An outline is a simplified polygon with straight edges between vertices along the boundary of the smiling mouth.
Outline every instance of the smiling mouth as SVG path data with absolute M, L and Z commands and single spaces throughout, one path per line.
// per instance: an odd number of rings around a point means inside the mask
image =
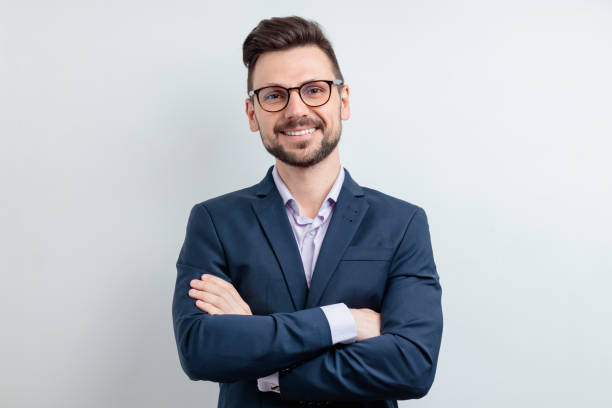
M 281 133 L 282 133 L 289 136 L 299 136 L 313 133 L 318 128 L 314 127 L 312 128 L 296 131 L 281 131 Z

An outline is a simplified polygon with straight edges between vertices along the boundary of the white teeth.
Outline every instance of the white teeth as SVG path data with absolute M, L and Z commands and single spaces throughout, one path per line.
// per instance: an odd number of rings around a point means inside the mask
M 287 131 L 282 132 L 284 133 L 291 136 L 298 136 L 312 133 L 317 129 L 315 128 L 310 128 L 312 129 L 307 129 L 300 131 L 293 132 Z

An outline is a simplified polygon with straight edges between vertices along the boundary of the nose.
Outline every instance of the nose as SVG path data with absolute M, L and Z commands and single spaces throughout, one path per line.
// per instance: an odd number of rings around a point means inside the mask
M 296 117 L 307 116 L 309 112 L 309 107 L 302 100 L 299 93 L 299 89 L 293 89 L 289 91 L 290 93 L 288 104 L 284 110 L 284 116 L 287 118 Z

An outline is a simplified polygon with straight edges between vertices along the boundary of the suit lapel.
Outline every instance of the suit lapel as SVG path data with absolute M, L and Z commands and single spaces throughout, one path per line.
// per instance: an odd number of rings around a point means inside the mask
M 271 165 L 265 177 L 259 184 L 256 191 L 257 198 L 253 201 L 252 207 L 280 265 L 286 283 L 290 293 L 295 310 L 302 310 L 305 303 L 308 289 L 300 254 L 281 197 L 274 184 Z
M 295 310 L 319 306 L 319 302 L 342 256 L 357 230 L 369 206 L 364 197 L 363 189 L 351 178 L 349 173 L 345 168 L 345 178 L 324 239 L 316 263 L 311 282 L 310 290 L 308 289 L 301 257 L 280 195 L 275 187 L 272 175 L 272 167 L 270 167 L 266 175 L 256 188 L 256 199 L 252 202 L 252 207 L 280 265 L 286 283 L 290 293 Z
M 305 308 L 309 308 L 319 306 L 319 302 L 343 254 L 351 241 L 361 222 L 369 206 L 366 200 L 362 189 L 350 176 L 349 172 L 345 168 L 345 178 L 324 239 L 316 263 L 307 297 Z

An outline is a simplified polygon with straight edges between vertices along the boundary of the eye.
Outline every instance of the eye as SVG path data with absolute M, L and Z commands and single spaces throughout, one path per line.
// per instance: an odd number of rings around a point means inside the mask
M 271 92 L 267 94 L 264 97 L 265 100 L 274 100 L 280 98 L 281 96 L 279 93 Z
M 305 89 L 305 93 L 309 95 L 317 95 L 317 94 L 325 92 L 325 91 L 323 88 L 315 86 L 310 86 Z
M 274 102 L 283 101 L 286 97 L 286 93 L 284 89 L 280 88 L 276 88 L 272 87 L 273 88 L 265 88 L 261 90 L 259 95 L 262 102 Z

